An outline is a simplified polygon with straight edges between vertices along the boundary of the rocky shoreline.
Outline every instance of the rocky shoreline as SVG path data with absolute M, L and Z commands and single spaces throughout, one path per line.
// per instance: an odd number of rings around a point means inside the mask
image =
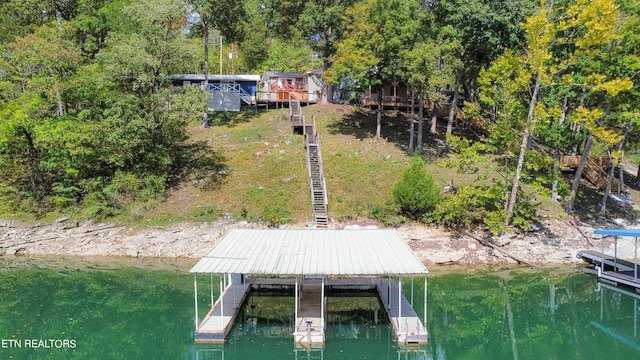
M 66 219 L 61 219 L 51 224 L 28 225 L 8 220 L 0 220 L 0 256 L 27 255 L 84 256 L 146 258 L 179 258 L 196 259 L 202 256 L 231 228 L 264 228 L 261 224 L 224 220 L 206 224 L 181 223 L 166 227 L 83 223 Z M 592 222 L 583 222 L 572 219 L 550 219 L 538 224 L 529 232 L 492 237 L 485 234 L 464 231 L 454 232 L 439 228 L 414 224 L 402 225 L 397 230 L 426 266 L 447 265 L 472 266 L 523 264 L 539 266 L 576 264 L 582 262 L 575 256 L 579 250 L 601 250 L 600 236 L 592 234 L 595 228 L 640 228 L 640 223 L 621 219 Z M 331 229 L 381 228 L 381 225 L 367 219 L 344 224 L 332 223 Z M 633 239 L 621 239 L 618 244 L 618 254 L 633 259 Z M 285 225 L 285 229 L 301 229 L 307 226 L 301 225 Z M 607 246 L 613 248 L 612 240 Z

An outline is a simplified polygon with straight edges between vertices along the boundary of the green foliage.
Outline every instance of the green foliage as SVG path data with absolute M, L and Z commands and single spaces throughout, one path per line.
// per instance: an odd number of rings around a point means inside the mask
M 311 69 L 311 62 L 312 54 L 311 50 L 303 46 L 303 45 L 299 40 L 285 41 L 277 39 L 272 39 L 268 51 L 268 56 L 262 63 L 258 65 L 258 70 L 263 71 L 303 72 Z
M 266 204 L 262 206 L 261 211 L 261 219 L 268 224 L 269 227 L 277 228 L 282 225 L 288 223 L 291 219 L 291 215 L 285 206 L 281 203 L 276 203 L 272 204 Z
M 373 219 L 382 223 L 386 227 L 396 227 L 400 225 L 406 221 L 406 218 L 402 215 L 400 215 L 401 210 L 398 208 L 397 204 L 392 203 L 390 204 L 381 204 L 377 202 L 370 205 L 368 209 L 368 216 Z
M 484 226 L 495 235 L 507 230 L 504 222 L 506 215 L 504 204 L 506 200 L 507 189 L 503 183 L 496 182 L 490 185 L 472 186 L 462 186 L 457 189 L 457 193 L 444 196 L 436 208 L 435 215 L 440 223 L 449 227 L 461 227 L 469 229 L 479 226 Z M 539 204 L 535 202 L 531 196 L 520 190 L 517 203 L 512 218 L 512 225 L 522 229 L 527 229 L 535 218 L 536 209 Z
M 17 189 L 0 182 L 0 216 L 7 217 L 13 217 L 14 214 L 20 210 L 20 205 L 19 201 L 20 197 Z
M 553 122 L 550 126 L 539 130 L 538 135 L 544 144 L 553 149 L 559 149 L 565 152 L 571 150 L 571 148 L 585 142 L 587 136 L 584 131 L 578 132 L 573 130 L 573 124 L 568 121 L 563 123 Z
M 400 214 L 415 219 L 422 219 L 434 210 L 440 199 L 440 189 L 434 182 L 432 175 L 425 170 L 424 164 L 420 157 L 415 156 L 410 167 L 403 173 L 401 181 L 396 185 L 392 191 L 394 202 L 398 209 Z

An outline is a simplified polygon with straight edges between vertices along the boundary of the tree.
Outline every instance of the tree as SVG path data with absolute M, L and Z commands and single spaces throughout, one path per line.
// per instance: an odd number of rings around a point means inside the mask
M 616 63 L 617 57 L 611 58 L 611 52 L 623 39 L 617 21 L 620 15 L 614 2 L 610 0 L 602 0 L 592 1 L 578 0 L 566 9 L 566 18 L 561 24 L 560 29 L 566 37 L 574 39 L 575 48 L 566 59 L 566 66 L 574 70 L 573 78 L 579 81 L 584 94 L 576 111 L 577 116 L 575 121 L 585 126 L 589 132 L 589 136 L 583 150 L 580 163 L 573 180 L 570 194 L 566 207 L 567 213 L 572 213 L 584 164 L 588 156 L 593 138 L 603 141 L 609 149 L 620 141 L 620 136 L 613 127 L 606 125 L 606 118 L 615 108 L 615 98 L 622 92 L 630 90 L 633 85 L 631 79 L 618 72 L 609 70 L 617 68 Z M 607 204 L 605 199 L 602 204 Z
M 336 51 L 336 43 L 342 40 L 345 29 L 345 18 L 343 15 L 348 7 L 350 7 L 354 0 L 314 0 L 305 2 L 304 8 L 297 22 L 297 27 L 307 41 L 313 51 L 321 55 L 323 67 L 322 68 L 325 72 L 330 66 L 332 57 Z M 325 83 L 323 86 L 322 97 L 322 102 L 325 103 L 332 101 L 332 88 Z
M 204 54 L 204 89 L 208 92 L 209 50 L 209 34 L 210 28 L 214 28 L 218 30 L 222 36 L 232 42 L 242 40 L 244 28 L 242 24 L 246 15 L 246 12 L 242 2 L 236 1 L 212 0 L 190 0 L 193 7 L 193 11 L 198 14 L 202 30 Z M 203 127 L 208 127 L 208 103 L 205 103 L 205 108 L 203 112 Z
M 402 63 L 401 53 L 409 48 L 416 35 L 416 22 L 411 20 L 415 14 L 411 12 L 413 2 L 397 1 L 366 0 L 356 4 L 347 10 L 348 24 L 345 37 L 337 46 L 336 56 L 332 69 L 326 72 L 325 80 L 336 85 L 341 79 L 347 78 L 356 82 L 356 86 L 361 89 L 368 87 L 378 88 L 378 104 L 376 118 L 376 138 L 380 138 L 381 134 L 382 104 L 382 85 L 388 82 L 400 79 L 405 72 L 406 64 Z
M 549 83 L 553 69 L 550 65 L 551 56 L 550 51 L 551 44 L 554 39 L 554 27 L 550 18 L 551 8 L 541 6 L 536 14 L 529 17 L 523 26 L 527 35 L 527 45 L 522 55 L 508 51 L 493 63 L 480 82 L 485 86 L 482 90 L 486 94 L 481 96 L 485 102 L 492 106 L 499 106 L 502 117 L 518 122 L 521 116 L 525 119 L 517 128 L 522 130 L 518 159 L 510 193 L 506 203 L 505 225 L 509 225 L 517 199 L 525 157 L 534 120 L 547 115 L 539 110 L 538 105 L 539 95 L 542 87 Z
M 453 93 L 447 127 L 447 134 L 451 134 L 456 108 L 458 106 L 460 86 L 464 83 L 465 79 L 472 85 L 483 67 L 488 65 L 499 56 L 506 49 L 519 50 L 523 45 L 522 41 L 524 37 L 523 30 L 519 26 L 524 20 L 526 16 L 532 13 L 535 6 L 532 1 L 507 2 L 498 0 L 476 0 L 470 1 L 448 0 L 436 2 L 434 9 L 437 24 L 447 30 L 460 43 L 460 49 L 457 53 L 457 64 L 451 62 L 450 66 L 456 65 L 452 72 L 456 74 L 452 86 Z M 475 91 L 474 86 L 468 86 L 469 96 L 473 99 Z
M 403 215 L 415 219 L 422 219 L 434 210 L 440 199 L 440 188 L 435 185 L 433 178 L 424 168 L 424 164 L 419 156 L 413 156 L 411 166 L 403 173 L 401 181 L 396 185 L 392 191 L 395 203 L 398 207 Z
M 0 69 L 3 73 L 10 74 L 12 82 L 7 82 L 6 92 L 0 102 L 0 131 L 2 138 L 0 145 L 0 154 L 3 171 L 7 176 L 3 180 L 11 186 L 30 195 L 35 201 L 40 201 L 50 192 L 51 180 L 42 165 L 51 154 L 41 137 L 50 136 L 44 129 L 48 123 L 57 117 L 64 117 L 66 108 L 64 98 L 67 87 L 64 82 L 66 77 L 71 75 L 79 65 L 80 55 L 72 42 L 68 40 L 68 27 L 46 24 L 36 28 L 34 32 L 17 38 L 5 47 Z

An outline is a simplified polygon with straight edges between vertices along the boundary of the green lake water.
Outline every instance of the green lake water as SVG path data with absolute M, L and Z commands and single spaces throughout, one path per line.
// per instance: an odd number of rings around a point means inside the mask
M 584 274 L 572 268 L 544 269 L 439 270 L 429 276 L 427 321 L 429 330 L 429 344 L 421 348 L 405 348 L 394 341 L 392 332 L 376 298 L 367 294 L 359 297 L 331 297 L 327 299 L 327 338 L 324 348 L 311 351 L 295 348 L 291 334 L 291 322 L 294 301 L 292 297 L 272 296 L 250 296 L 226 345 L 198 345 L 193 342 L 194 318 L 193 276 L 187 272 L 194 262 L 121 260 L 95 260 L 59 258 L 24 258 L 0 257 L 0 359 L 223 359 L 227 360 L 268 359 L 588 359 L 596 358 L 640 359 L 640 301 L 632 294 L 599 284 L 592 275 Z M 205 314 L 209 303 L 208 275 L 198 279 L 199 314 Z M 414 306 L 422 317 L 422 279 L 414 281 Z M 405 294 L 410 297 L 412 284 L 404 278 Z

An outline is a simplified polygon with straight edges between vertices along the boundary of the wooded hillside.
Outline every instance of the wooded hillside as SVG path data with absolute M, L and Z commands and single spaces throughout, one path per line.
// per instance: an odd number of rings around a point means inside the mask
M 458 226 L 479 223 L 497 230 L 510 225 L 525 227 L 535 215 L 535 209 L 541 198 L 562 201 L 567 213 L 574 212 L 582 172 L 589 155 L 606 156 L 613 165 L 604 169 L 606 182 L 598 213 L 605 214 L 613 177 L 620 177 L 630 155 L 636 156 L 640 118 L 640 19 L 640 3 L 630 0 L 511 1 L 485 0 L 402 1 L 364 0 L 254 0 L 234 2 L 217 0 L 65 0 L 54 1 L 10 0 L 0 2 L 0 216 L 39 216 L 73 212 L 101 219 L 128 211 L 130 202 L 151 203 L 163 198 L 169 190 L 194 177 L 212 182 L 222 181 L 215 141 L 195 142 L 189 130 L 206 119 L 206 93 L 196 87 L 170 90 L 168 74 L 261 73 L 268 71 L 304 71 L 323 68 L 326 84 L 343 84 L 341 91 L 357 96 L 363 89 L 380 88 L 394 82 L 407 83 L 415 103 L 429 102 L 433 107 L 412 109 L 403 131 L 406 137 L 406 153 L 425 154 L 425 146 L 433 146 L 438 131 L 447 134 L 441 151 L 460 172 L 475 172 L 481 182 L 459 186 L 457 194 L 437 206 L 412 215 L 394 205 L 383 206 L 387 214 Z M 561 179 L 560 155 L 579 155 L 583 159 L 568 182 Z M 464 112 L 465 126 L 482 129 L 482 137 L 455 136 L 455 111 Z M 435 108 L 447 102 L 450 109 L 444 130 L 438 127 Z M 380 106 L 376 114 L 376 138 L 381 137 L 385 117 Z M 324 86 L 323 99 L 332 101 L 334 87 Z

